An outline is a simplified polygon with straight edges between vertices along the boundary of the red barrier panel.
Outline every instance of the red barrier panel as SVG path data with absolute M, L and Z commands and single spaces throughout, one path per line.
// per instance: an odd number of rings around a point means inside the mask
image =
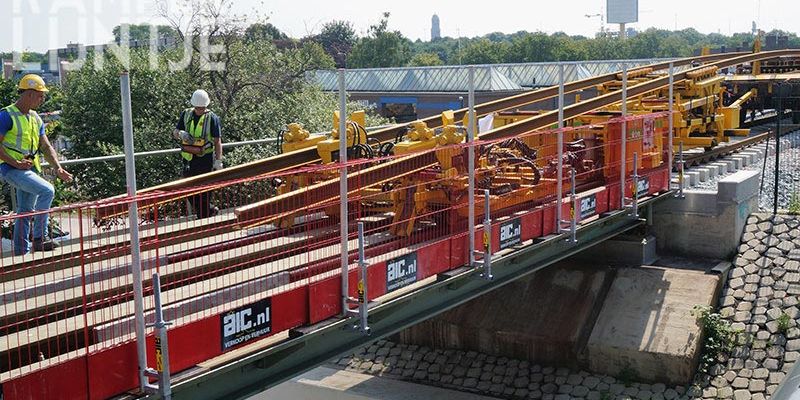
M 89 392 L 89 378 L 87 368 L 87 360 L 83 358 L 76 358 L 60 364 L 30 373 L 21 377 L 10 380 L 2 384 L 3 398 L 7 400 L 53 399 L 75 400 L 86 399 Z

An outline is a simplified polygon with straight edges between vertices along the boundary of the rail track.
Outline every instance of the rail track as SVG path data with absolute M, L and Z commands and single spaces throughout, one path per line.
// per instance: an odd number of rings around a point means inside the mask
M 720 145 L 708 150 L 706 150 L 701 153 L 692 154 L 692 153 L 684 155 L 684 163 L 685 167 L 699 166 L 740 151 L 755 145 L 766 141 L 770 138 L 774 138 L 775 134 L 774 128 L 763 132 L 751 135 L 744 139 Z M 796 125 L 781 126 L 781 136 L 797 130 L 800 126 Z M 765 123 L 775 119 L 770 116 Z

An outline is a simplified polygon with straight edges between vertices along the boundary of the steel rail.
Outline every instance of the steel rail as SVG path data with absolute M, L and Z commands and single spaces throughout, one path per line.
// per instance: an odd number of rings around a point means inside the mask
M 259 175 L 284 171 L 320 161 L 316 148 L 311 147 L 277 155 L 266 159 L 255 161 L 192 177 L 178 180 L 139 190 L 138 193 L 143 194 L 158 192 L 167 192 L 187 188 L 202 186 L 224 181 L 247 178 Z M 524 106 L 549 99 L 558 95 L 558 86 L 552 86 L 475 105 L 476 118 L 491 113 Z M 689 65 L 695 62 L 705 62 L 716 61 L 747 53 L 724 53 L 714 55 L 695 57 L 663 62 L 640 67 L 636 70 L 650 68 L 655 71 L 668 68 L 671 63 L 677 66 Z M 616 80 L 619 71 L 564 84 L 564 93 L 570 93 Z M 388 127 L 369 133 L 369 137 L 382 141 L 392 140 L 405 129 L 405 124 Z M 105 218 L 115 214 L 106 207 L 99 207 L 94 210 L 98 218 Z M 432 116 L 421 120 L 429 127 L 439 127 L 440 116 Z M 468 107 L 454 111 L 455 120 L 462 120 L 468 111 Z M 152 205 L 153 201 L 139 202 L 139 207 L 146 207 Z
M 334 186 L 338 184 L 338 180 L 332 179 L 308 187 L 301 190 L 291 192 L 236 209 L 236 213 L 241 224 L 256 217 L 263 218 L 269 210 L 283 210 L 310 197 L 319 202 L 325 202 L 335 198 L 338 193 L 333 193 Z M 356 190 L 382 183 L 399 176 L 403 176 L 431 165 L 435 162 L 433 151 L 419 155 L 414 155 L 371 167 L 348 176 L 348 180 L 360 186 L 352 186 Z M 489 131 L 477 136 L 482 140 L 497 139 L 529 133 L 555 124 L 558 120 L 558 109 L 528 119 L 522 120 Z M 769 59 L 784 56 L 800 56 L 800 50 L 780 50 L 769 52 L 753 53 L 726 59 L 675 74 L 674 78 L 676 82 L 684 80 L 689 73 L 713 66 L 724 68 L 758 60 Z M 595 97 L 564 108 L 564 118 L 571 118 L 609 106 L 622 101 L 622 90 Z M 629 99 L 669 86 L 669 76 L 659 77 L 628 88 L 627 95 Z
M 156 191 L 166 191 L 209 184 L 220 181 L 250 177 L 257 175 L 285 170 L 320 160 L 316 148 L 312 147 L 278 155 L 267 159 L 256 161 L 194 177 L 167 183 L 138 191 L 144 193 Z M 552 98 L 558 95 L 558 86 L 552 86 L 476 105 L 475 110 L 479 117 L 495 112 L 524 106 Z M 569 93 L 618 79 L 616 78 L 619 71 L 565 84 L 565 93 Z M 716 61 L 748 53 L 724 53 L 713 55 L 688 58 L 672 61 L 676 67 L 689 65 L 693 62 L 705 62 Z M 373 137 L 381 141 L 394 139 L 398 133 L 405 129 L 405 125 L 398 125 L 371 132 L 368 137 Z M 439 115 L 421 119 L 430 127 L 438 127 L 440 119 Z M 667 61 L 637 68 L 651 68 L 655 70 L 667 69 L 670 63 Z M 467 107 L 455 111 L 455 120 L 461 120 L 467 112 Z
M 730 154 L 764 141 L 775 134 L 774 130 L 768 130 L 768 131 L 748 137 L 739 141 L 733 142 L 724 146 L 718 146 L 702 153 L 694 154 L 684 155 L 684 164 L 688 167 L 702 164 Z M 790 126 L 782 127 L 781 132 L 781 136 L 799 129 L 797 125 Z

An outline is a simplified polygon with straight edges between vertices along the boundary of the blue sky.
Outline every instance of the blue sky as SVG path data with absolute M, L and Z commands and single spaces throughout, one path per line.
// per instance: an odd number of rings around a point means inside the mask
M 409 38 L 427 40 L 430 36 L 430 17 L 435 13 L 440 16 L 442 36 L 477 36 L 492 32 L 512 33 L 520 30 L 552 32 L 560 31 L 591 36 L 601 27 L 599 17 L 587 18 L 585 14 L 597 14 L 604 11 L 606 0 L 571 0 L 559 2 L 536 0 L 498 2 L 475 6 L 470 2 L 451 0 L 357 1 L 305 0 L 236 0 L 232 8 L 235 13 L 246 16 L 252 21 L 265 18 L 295 38 L 319 32 L 323 23 L 336 19 L 351 21 L 358 34 L 365 34 L 369 26 L 377 22 L 384 11 L 392 12 L 389 23 L 391 29 L 400 31 Z M 155 1 L 166 1 L 172 9 L 181 9 L 183 0 L 5 0 L 11 12 L 0 26 L 0 51 L 44 51 L 49 48 L 62 47 L 71 42 L 97 44 L 111 41 L 111 29 L 121 23 L 166 23 L 158 14 Z M 764 30 L 776 28 L 800 33 L 797 0 L 673 0 L 669 1 L 639 0 L 639 22 L 631 25 L 636 28 L 656 27 L 670 29 L 692 27 L 704 33 L 715 32 L 726 34 L 749 31 L 753 20 Z

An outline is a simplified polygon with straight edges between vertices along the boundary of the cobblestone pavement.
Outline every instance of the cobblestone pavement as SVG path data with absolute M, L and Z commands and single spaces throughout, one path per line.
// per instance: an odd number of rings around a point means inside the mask
M 755 214 L 748 219 L 740 247 L 720 296 L 719 313 L 740 331 L 740 345 L 724 356 L 703 375 L 688 387 L 635 383 L 635 371 L 628 371 L 618 378 L 580 371 L 533 364 L 527 361 L 497 357 L 472 351 L 437 350 L 382 340 L 336 361 L 339 367 L 366 373 L 510 399 L 542 399 L 546 400 L 579 399 L 595 400 L 608 399 L 716 399 L 757 400 L 769 398 L 800 356 L 800 329 L 797 324 L 800 289 L 800 219 L 793 217 Z
M 340 367 L 366 373 L 504 398 L 557 400 L 577 398 L 595 400 L 622 398 L 647 400 L 676 399 L 685 393 L 685 387 L 668 387 L 662 384 L 625 383 L 619 379 L 561 368 L 542 366 L 519 360 L 493 356 L 473 351 L 445 350 L 435 350 L 414 345 L 397 344 L 389 341 L 379 341 L 370 346 L 360 349 L 353 355 L 341 358 L 337 363 Z

